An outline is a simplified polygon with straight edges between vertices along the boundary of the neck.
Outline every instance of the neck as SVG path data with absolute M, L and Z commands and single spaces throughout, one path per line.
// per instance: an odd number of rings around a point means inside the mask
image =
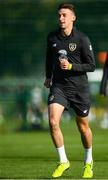
M 69 36 L 71 34 L 73 27 L 73 25 L 72 25 L 67 28 L 61 30 L 62 35 L 65 36 Z

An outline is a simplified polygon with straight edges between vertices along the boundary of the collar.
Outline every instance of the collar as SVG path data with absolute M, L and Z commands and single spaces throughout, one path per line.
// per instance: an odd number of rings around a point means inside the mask
M 66 36 L 63 36 L 61 33 L 61 28 L 59 28 L 58 33 L 58 38 L 62 40 L 66 40 L 71 39 L 69 38 L 74 36 L 76 31 L 76 27 L 73 27 L 72 31 L 71 31 L 70 35 Z

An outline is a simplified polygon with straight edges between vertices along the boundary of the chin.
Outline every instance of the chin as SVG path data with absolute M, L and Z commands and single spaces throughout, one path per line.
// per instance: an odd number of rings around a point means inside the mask
M 65 26 L 64 25 L 60 25 L 61 29 L 65 29 Z

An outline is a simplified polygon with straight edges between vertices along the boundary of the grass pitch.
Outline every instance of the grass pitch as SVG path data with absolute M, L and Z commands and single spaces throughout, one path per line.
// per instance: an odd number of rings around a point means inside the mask
M 0 178 L 3 179 L 51 179 L 51 175 L 53 171 L 57 164 L 58 160 L 57 154 L 51 140 L 49 131 L 41 132 L 40 130 L 35 132 L 30 132 L 8 133 L 0 134 Z M 72 121 L 67 123 L 63 123 L 62 128 L 64 136 L 65 142 L 66 151 L 71 164 L 71 166 L 69 170 L 65 172 L 61 179 L 81 179 L 83 170 L 83 150 L 82 145 L 80 140 L 80 136 L 76 126 Z M 103 130 L 92 126 L 93 136 L 93 145 L 94 167 L 94 179 L 108 179 L 108 130 Z

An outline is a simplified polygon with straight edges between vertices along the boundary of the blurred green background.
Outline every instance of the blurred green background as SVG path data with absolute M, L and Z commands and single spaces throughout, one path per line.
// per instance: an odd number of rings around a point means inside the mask
M 44 72 L 46 45 L 46 38 L 48 33 L 53 30 L 56 29 L 58 24 L 57 19 L 57 8 L 59 3 L 64 2 L 61 0 L 7 0 L 1 0 L 0 3 L 0 132 L 7 131 L 13 129 L 20 128 L 22 123 L 25 127 L 26 122 L 36 124 L 32 126 L 38 127 L 40 123 L 40 119 L 47 119 L 47 110 L 46 106 L 47 96 L 48 92 L 43 86 L 45 71 Z M 97 56 L 99 51 L 106 51 L 108 48 L 108 0 L 74 0 L 72 1 L 65 1 L 65 2 L 72 2 L 76 6 L 77 18 L 76 25 L 78 29 L 79 29 L 88 35 L 92 43 L 96 60 L 96 68 L 102 70 L 103 64 L 99 63 Z M 92 119 L 100 118 L 101 120 L 104 115 L 104 109 L 107 109 L 106 104 L 106 99 L 100 99 L 99 95 L 100 77 L 99 80 L 90 81 L 92 104 L 91 113 Z M 45 122 L 42 121 L 41 123 L 45 123 L 45 127 L 48 125 L 46 120 Z M 97 117 L 99 114 L 97 111 L 98 107 L 101 115 Z M 11 129 L 7 124 L 11 122 Z M 6 127 L 4 125 L 6 122 Z
M 1 77 L 8 76 L 21 76 L 19 77 L 26 76 L 44 76 L 44 65 L 45 57 L 46 41 L 46 37 L 49 31 L 56 29 L 57 25 L 57 10 L 58 4 L 63 0 L 39 0 L 41 1 L 31 0 L 1 0 L 0 3 L 0 73 Z M 76 6 L 77 16 L 76 26 L 82 31 L 86 33 L 90 38 L 92 42 L 94 48 L 95 54 L 99 51 L 105 50 L 108 46 L 108 1 L 106 0 L 73 0 L 72 3 Z M 70 1 L 65 1 L 68 2 Z
M 47 100 L 48 90 L 43 85 L 45 77 L 45 63 L 46 41 L 47 34 L 51 31 L 57 28 L 58 23 L 57 20 L 57 10 L 58 4 L 64 1 L 60 0 L 0 0 L 0 178 L 3 179 L 50 179 L 52 172 L 56 166 L 57 158 L 49 133 L 47 106 Z M 108 179 L 108 145 L 107 141 L 108 131 L 108 98 L 101 97 L 99 94 L 100 83 L 102 76 L 103 64 L 100 63 L 97 57 L 98 52 L 103 51 L 108 51 L 108 0 L 73 0 L 69 1 L 65 0 L 67 2 L 71 2 L 76 6 L 77 16 L 76 27 L 88 35 L 92 43 L 96 61 L 96 71 L 89 74 L 89 80 L 91 95 L 91 107 L 89 117 L 93 135 L 94 176 L 95 179 Z M 74 117 L 74 112 L 70 111 L 69 113 L 64 112 L 62 120 L 62 128 L 64 135 L 66 147 L 72 167 L 63 177 L 66 179 L 80 179 L 83 168 L 83 149 L 80 141 L 80 137 L 75 124 Z

